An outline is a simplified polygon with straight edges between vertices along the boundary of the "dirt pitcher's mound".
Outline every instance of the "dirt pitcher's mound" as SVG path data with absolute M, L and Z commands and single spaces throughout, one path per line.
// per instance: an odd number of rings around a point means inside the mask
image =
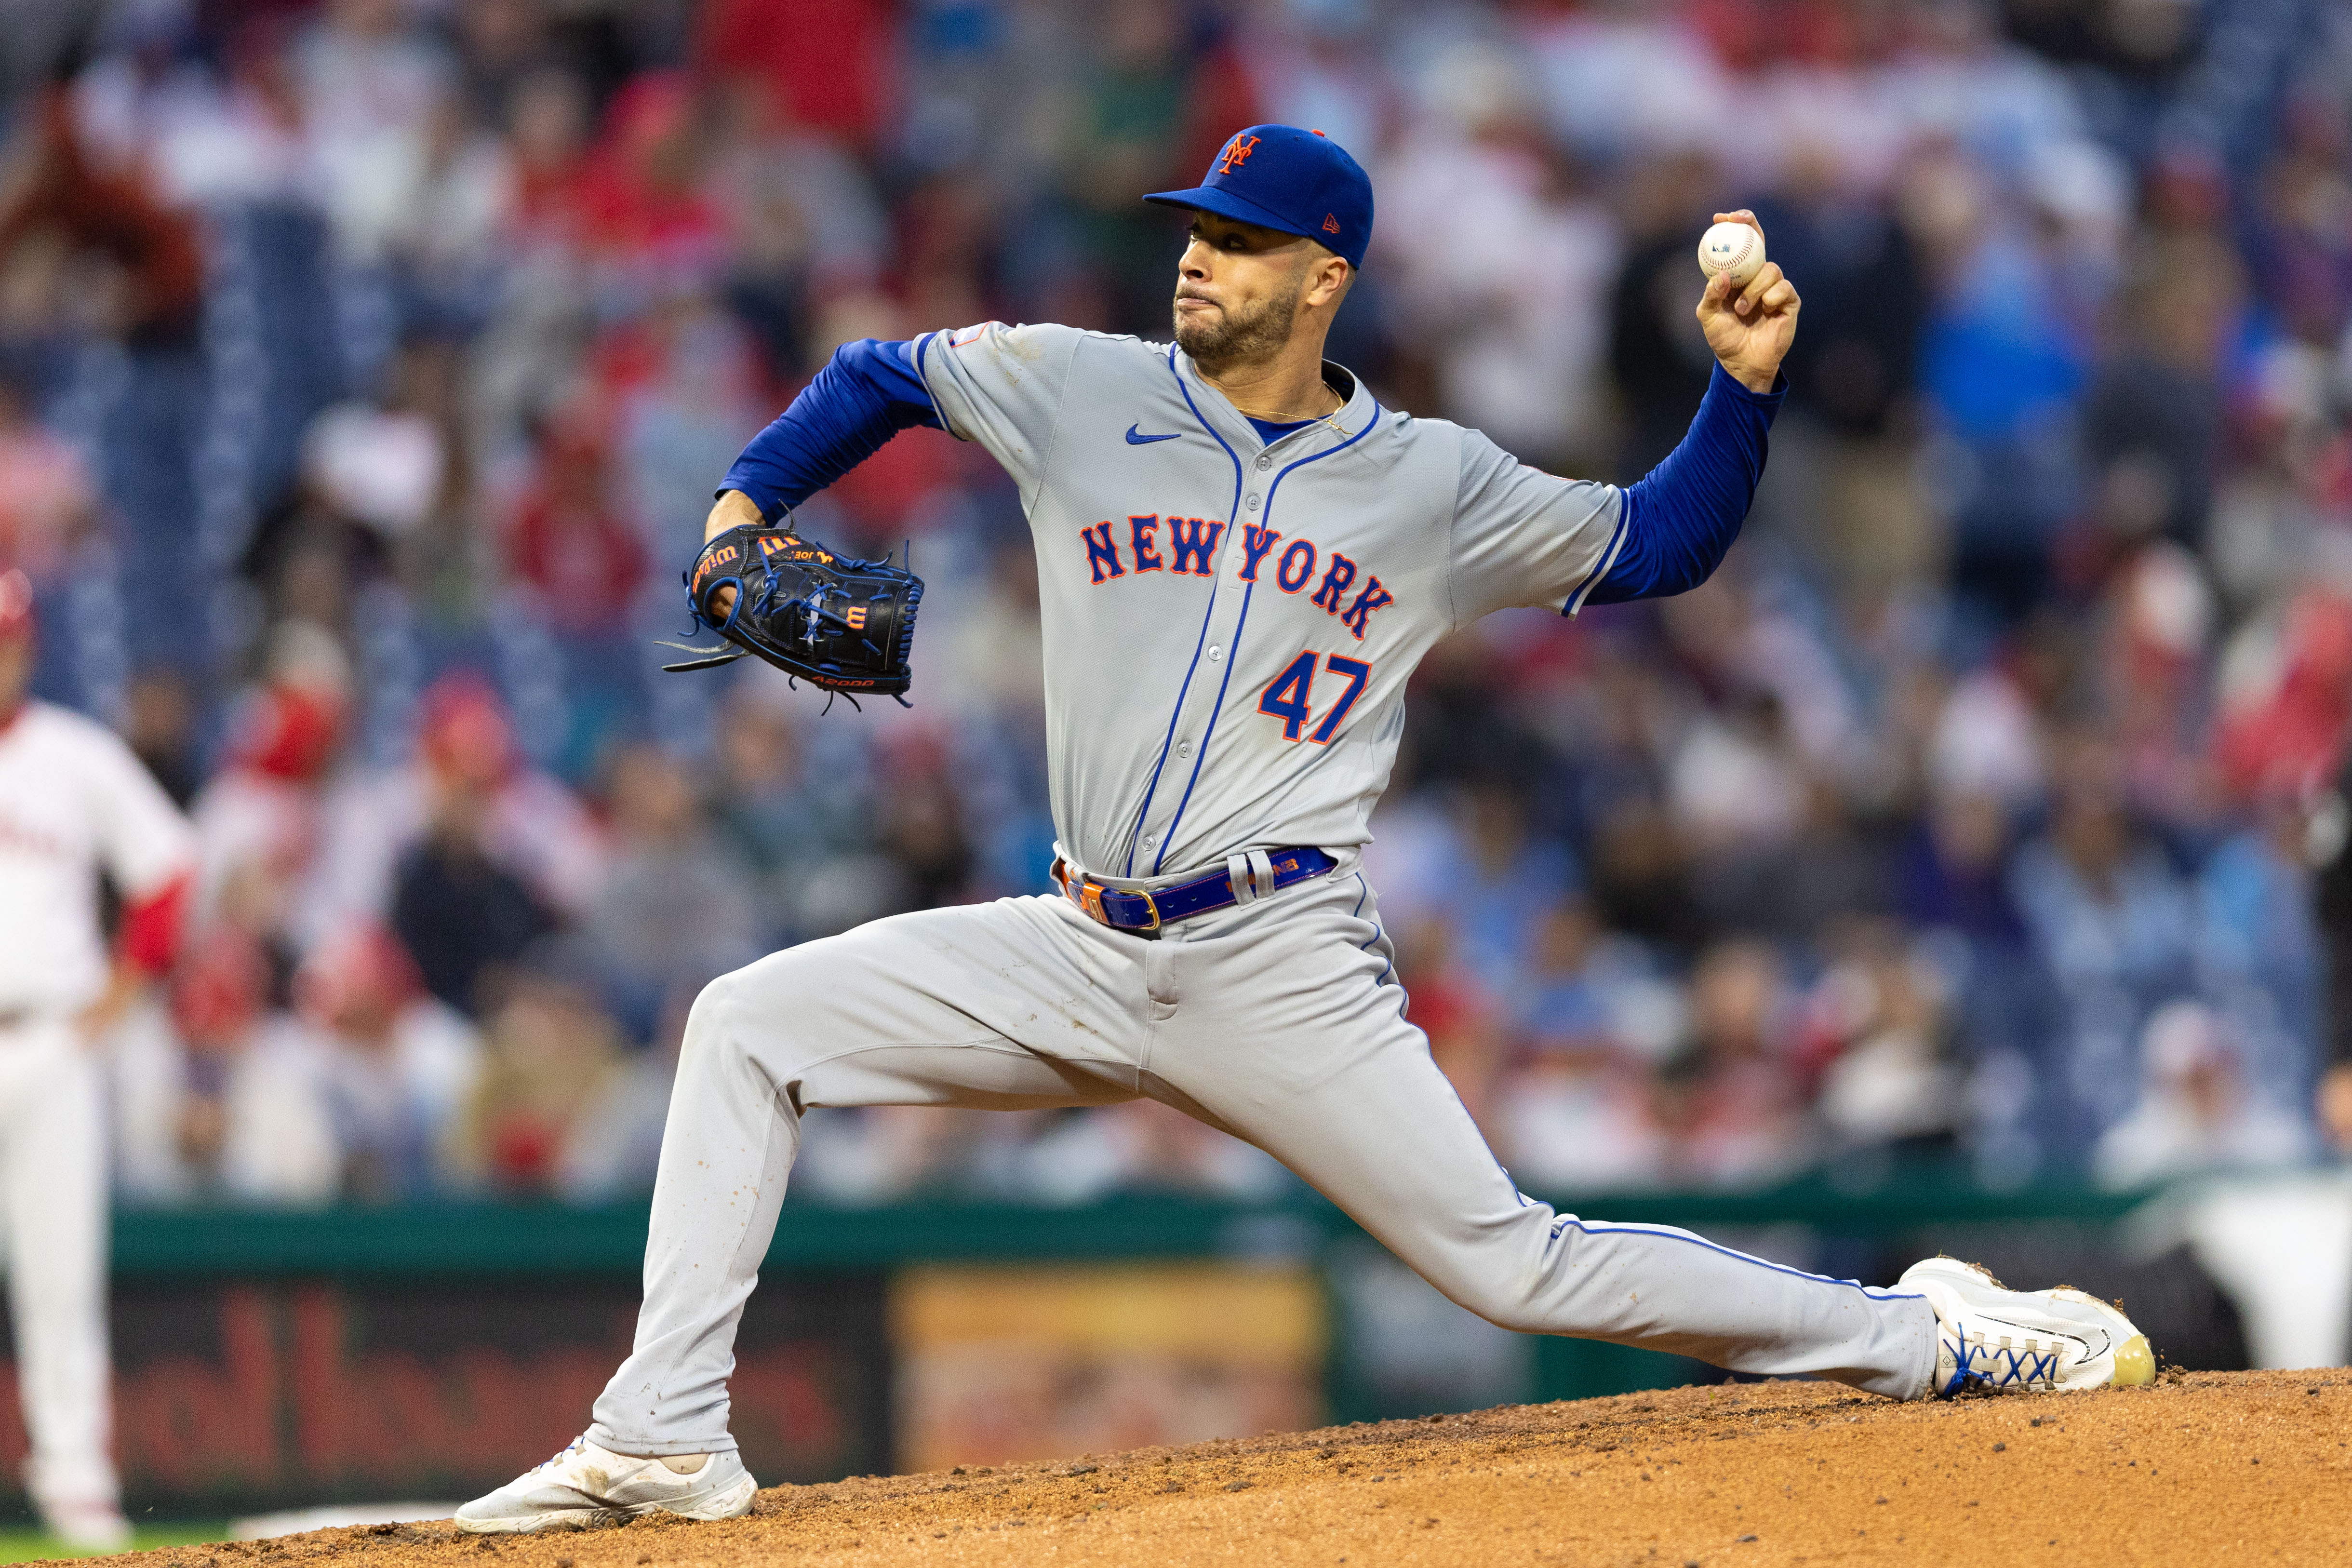
M 2352 1562 L 2352 1373 L 2190 1374 L 2132 1391 L 1897 1405 L 1818 1383 L 1686 1389 L 1022 1466 L 765 1490 L 750 1519 L 706 1525 L 657 1517 L 616 1529 L 491 1540 L 434 1526 L 327 1531 L 254 1546 L 194 1547 L 147 1554 L 184 1568 L 244 1568 L 241 1559 L 334 1559 L 351 1568 L 486 1568 L 490 1554 L 517 1568 L 683 1568 L 697 1564 L 1741 1564 L 1877 1561 L 1964 1565 Z

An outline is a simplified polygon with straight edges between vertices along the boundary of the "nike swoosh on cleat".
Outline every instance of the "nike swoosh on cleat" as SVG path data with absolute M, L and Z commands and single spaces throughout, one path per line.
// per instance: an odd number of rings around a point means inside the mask
M 1131 426 L 1126 435 L 1128 445 L 1142 445 L 1179 438 L 1181 432 L 1148 436 L 1139 434 L 1139 423 Z

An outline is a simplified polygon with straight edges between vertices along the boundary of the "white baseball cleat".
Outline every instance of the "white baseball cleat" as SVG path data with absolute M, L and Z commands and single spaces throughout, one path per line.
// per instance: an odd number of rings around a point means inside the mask
M 701 1521 L 734 1518 L 750 1512 L 758 1485 L 733 1451 L 708 1454 L 697 1468 L 681 1474 L 666 1459 L 619 1455 L 592 1443 L 583 1435 L 553 1458 L 509 1484 L 465 1505 L 454 1517 L 459 1530 L 481 1533 L 527 1532 L 620 1522 L 658 1510 Z
M 2138 1386 L 2153 1382 L 2157 1367 L 2147 1338 L 2117 1308 L 2070 1287 L 2025 1293 L 2008 1289 L 1985 1269 L 1945 1256 L 1916 1263 L 1901 1276 L 1897 1288 L 1916 1290 L 1927 1300 L 1938 1319 L 1937 1347 L 1932 1396 L 1948 1398 L 1963 1393 L 2077 1392 L 2112 1386 Z

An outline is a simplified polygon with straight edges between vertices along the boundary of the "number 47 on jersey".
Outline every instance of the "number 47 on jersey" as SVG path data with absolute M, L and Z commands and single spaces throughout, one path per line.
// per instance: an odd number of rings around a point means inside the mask
M 1281 721 L 1286 741 L 1297 742 L 1304 738 L 1315 744 L 1328 744 L 1363 691 L 1370 671 L 1370 662 L 1334 654 L 1321 656 L 1311 650 L 1301 653 L 1271 681 L 1261 695 L 1257 711 Z M 1306 731 L 1312 720 L 1313 687 L 1320 661 L 1321 669 L 1342 679 L 1347 684 L 1310 734 Z

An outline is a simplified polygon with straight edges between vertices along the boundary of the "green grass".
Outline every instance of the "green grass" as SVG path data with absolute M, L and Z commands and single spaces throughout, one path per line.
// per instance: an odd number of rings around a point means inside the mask
M 137 1526 L 131 1550 L 139 1551 L 225 1540 L 227 1533 L 226 1521 L 177 1521 Z M 28 1526 L 0 1527 L 0 1563 L 14 1563 L 95 1554 L 69 1550 L 41 1530 Z

